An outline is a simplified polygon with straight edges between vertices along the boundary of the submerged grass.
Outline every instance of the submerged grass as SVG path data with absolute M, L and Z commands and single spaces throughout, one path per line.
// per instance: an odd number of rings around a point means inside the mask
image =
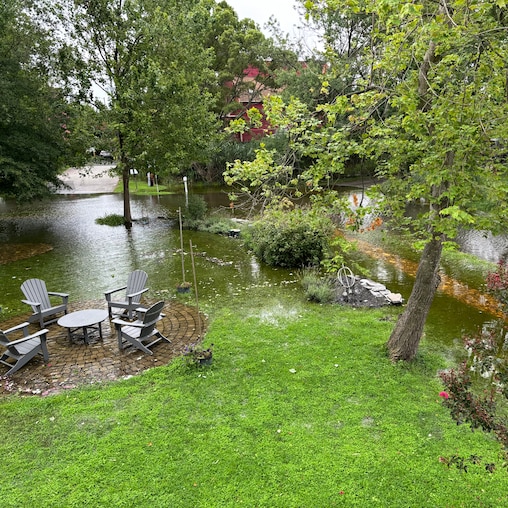
M 3 507 L 38 506 L 60 506 L 283 507 L 384 506 L 394 507 L 479 506 L 502 506 L 508 504 L 507 471 L 501 468 L 489 474 L 482 465 L 472 465 L 468 472 L 444 466 L 439 457 L 480 455 L 483 461 L 499 463 L 499 445 L 490 437 L 455 424 L 437 396 L 442 387 L 435 375 L 444 361 L 424 349 L 412 365 L 389 363 L 383 348 L 393 324 L 393 309 L 358 310 L 300 303 L 278 303 L 268 300 L 263 304 L 241 309 L 230 307 L 216 311 L 204 344 L 214 343 L 214 365 L 205 369 L 187 368 L 182 360 L 148 371 L 140 376 L 102 386 L 92 386 L 45 398 L 5 398 L 0 404 L 0 422 L 5 432 L 2 447 L 3 466 L 0 493 Z

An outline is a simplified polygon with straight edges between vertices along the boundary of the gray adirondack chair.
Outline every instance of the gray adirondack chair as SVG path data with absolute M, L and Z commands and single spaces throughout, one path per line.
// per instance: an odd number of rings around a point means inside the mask
M 122 309 L 119 314 L 126 312 L 129 319 L 133 319 L 134 312 L 139 308 L 142 294 L 149 289 L 145 287 L 147 280 L 147 273 L 141 270 L 135 270 L 128 276 L 127 285 L 114 289 L 106 291 L 105 296 L 108 307 L 109 319 L 113 318 L 113 308 Z M 123 300 L 113 300 L 113 294 L 125 290 L 125 295 Z
M 130 346 L 137 348 L 148 354 L 152 355 L 154 353 L 149 349 L 160 341 L 163 340 L 169 343 L 172 342 L 157 330 L 156 325 L 161 318 L 161 312 L 164 305 L 164 301 L 160 301 L 146 309 L 139 309 L 140 314 L 144 312 L 144 319 L 131 322 L 124 321 L 118 318 L 112 320 L 116 328 L 119 349 L 122 350 Z
M 46 320 L 46 318 L 61 313 L 67 314 L 67 309 L 69 294 L 56 292 L 48 292 L 44 281 L 40 279 L 28 279 L 21 286 L 21 290 L 25 297 L 22 301 L 32 307 L 33 313 L 28 320 L 30 323 L 39 322 L 41 328 L 57 321 L 57 318 Z M 50 296 L 60 297 L 62 300 L 60 304 L 55 305 L 50 301 Z
M 6 350 L 0 358 L 1 363 L 11 368 L 5 375 L 9 376 L 14 373 L 22 367 L 38 354 L 42 354 L 45 363 L 49 362 L 49 355 L 46 344 L 48 330 L 44 329 L 32 334 L 28 333 L 29 322 L 25 322 L 21 324 L 4 331 L 0 331 L 0 343 Z M 7 335 L 22 331 L 23 337 L 17 340 L 10 341 Z

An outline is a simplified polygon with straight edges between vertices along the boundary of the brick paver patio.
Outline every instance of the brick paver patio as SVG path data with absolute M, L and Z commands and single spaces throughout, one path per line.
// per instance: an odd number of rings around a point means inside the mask
M 166 303 L 163 312 L 165 316 L 158 325 L 158 330 L 171 340 L 171 344 L 161 341 L 153 347 L 153 355 L 146 354 L 139 350 L 128 349 L 123 351 L 119 351 L 114 327 L 107 318 L 102 324 L 103 340 L 99 338 L 98 333 L 93 335 L 88 346 L 80 339 L 69 341 L 67 330 L 55 324 L 50 324 L 47 343 L 50 357 L 48 365 L 44 365 L 42 356 L 33 359 L 28 364 L 11 376 L 0 378 L 0 395 L 16 392 L 25 394 L 42 395 L 57 393 L 63 390 L 93 383 L 115 380 L 124 377 L 135 375 L 150 368 L 164 365 L 183 353 L 185 346 L 200 341 L 199 333 L 204 334 L 206 327 L 206 317 L 201 313 L 201 327 L 199 323 L 197 309 L 173 300 Z M 84 303 L 74 303 L 69 306 L 69 312 L 90 308 L 105 308 L 104 301 L 89 301 Z M 26 321 L 29 313 L 1 322 L 0 329 L 4 330 Z M 9 369 L 0 364 L 0 376 Z M 34 324 L 29 329 L 35 332 L 40 328 Z

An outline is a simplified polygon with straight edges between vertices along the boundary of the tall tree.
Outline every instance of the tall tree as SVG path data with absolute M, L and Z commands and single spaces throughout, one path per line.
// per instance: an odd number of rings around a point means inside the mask
M 147 170 L 161 174 L 168 173 L 189 163 L 215 130 L 214 117 L 210 111 L 212 98 L 205 88 L 213 77 L 209 69 L 210 54 L 203 44 L 202 24 L 209 18 L 210 1 L 140 0 L 69 0 L 66 23 L 70 34 L 80 52 L 80 60 L 87 63 L 78 67 L 89 71 L 83 82 L 86 86 L 94 79 L 107 94 L 116 136 L 115 152 L 119 163 L 117 167 L 122 174 L 124 202 L 124 220 L 127 227 L 132 226 L 129 187 L 131 169 Z
M 0 112 L 0 193 L 4 196 L 16 197 L 20 200 L 29 200 L 42 197 L 60 185 L 58 174 L 72 158 L 72 152 L 74 116 L 62 89 L 55 85 L 55 74 L 52 67 L 55 51 L 51 39 L 50 25 L 43 21 L 39 2 L 30 2 L 22 0 L 4 0 L 0 6 Z
M 224 0 L 214 6 L 210 20 L 206 30 L 205 45 L 213 50 L 213 59 L 211 65 L 217 76 L 217 81 L 220 91 L 220 98 L 217 104 L 217 113 L 222 120 L 231 113 L 241 116 L 251 107 L 252 102 L 258 102 L 266 90 L 273 90 L 276 85 L 275 77 L 280 69 L 295 66 L 296 54 L 290 50 L 275 44 L 273 40 L 264 35 L 254 21 L 248 18 L 239 19 L 235 11 Z M 259 71 L 254 82 L 249 78 L 246 72 L 250 67 Z M 246 98 L 246 105 L 244 109 L 239 108 L 238 97 Z
M 506 209 L 506 165 L 499 160 L 494 139 L 507 139 L 506 117 L 507 109 L 507 28 L 505 16 L 497 1 L 484 1 L 473 7 L 458 1 L 441 0 L 437 2 L 401 3 L 395 10 L 375 8 L 372 12 L 376 19 L 375 36 L 383 42 L 383 52 L 375 63 L 394 84 L 391 89 L 382 91 L 382 98 L 370 98 L 369 109 L 383 101 L 392 111 L 389 117 L 367 129 L 369 140 L 366 147 L 374 156 L 389 153 L 378 173 L 389 182 L 380 188 L 386 209 L 417 233 L 422 242 L 423 249 L 413 289 L 405 309 L 394 329 L 388 343 L 389 354 L 393 360 L 411 360 L 416 354 L 427 316 L 440 281 L 439 268 L 444 243 L 454 239 L 461 228 L 498 230 Z M 404 214 L 406 202 L 426 202 L 426 211 L 410 221 Z
M 273 119 L 291 133 L 293 147 L 310 160 L 309 168 L 295 176 L 294 168 L 276 165 L 267 152 L 259 151 L 257 160 L 247 165 L 235 164 L 230 171 L 230 179 L 264 185 L 271 179 L 287 192 L 289 183 L 299 193 L 302 185 L 322 196 L 321 205 L 330 202 L 327 187 L 350 156 L 369 157 L 376 161 L 379 175 L 385 182 L 378 186 L 378 207 L 396 223 L 413 232 L 424 247 L 412 293 L 388 343 L 389 356 L 394 360 L 411 360 L 416 354 L 429 310 L 439 283 L 439 267 L 443 246 L 454 239 L 461 227 L 497 231 L 502 227 L 507 205 L 506 160 L 500 152 L 506 149 L 508 100 L 508 36 L 507 13 L 502 0 L 483 0 L 473 5 L 457 0 L 410 2 L 402 0 L 385 1 L 301 0 L 313 15 L 332 10 L 345 16 L 352 12 L 371 18 L 371 44 L 366 44 L 362 67 L 370 72 L 357 75 L 353 94 L 343 94 L 309 112 L 294 101 L 285 107 L 277 100 L 269 113 Z M 425 210 L 417 217 L 406 217 L 407 202 L 425 203 Z M 340 74 L 330 53 L 329 74 Z M 330 81 L 328 75 L 322 83 L 325 93 Z M 276 195 L 266 187 L 268 197 Z

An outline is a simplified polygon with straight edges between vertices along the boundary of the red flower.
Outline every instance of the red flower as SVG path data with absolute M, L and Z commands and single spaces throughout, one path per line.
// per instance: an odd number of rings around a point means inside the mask
M 445 399 L 448 399 L 449 398 L 449 394 L 445 391 L 441 391 L 439 394 L 439 396 Z

